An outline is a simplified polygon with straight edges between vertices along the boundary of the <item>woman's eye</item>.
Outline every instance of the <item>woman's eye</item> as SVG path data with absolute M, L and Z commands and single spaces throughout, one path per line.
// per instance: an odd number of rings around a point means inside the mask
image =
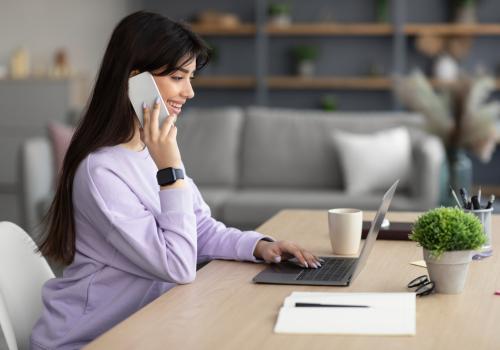
M 182 77 L 174 76 L 171 78 L 176 81 L 179 81 L 183 79 Z

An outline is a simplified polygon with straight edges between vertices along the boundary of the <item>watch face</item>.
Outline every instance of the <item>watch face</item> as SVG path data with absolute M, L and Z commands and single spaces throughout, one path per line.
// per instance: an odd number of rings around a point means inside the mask
M 168 168 L 162 169 L 158 171 L 157 176 L 157 180 L 159 185 L 162 186 L 170 185 L 176 181 L 175 170 L 174 168 L 170 167 Z
M 178 179 L 184 179 L 184 174 L 182 169 L 177 169 L 170 167 L 168 168 L 162 169 L 157 172 L 157 179 L 158 183 L 160 186 L 164 186 L 172 184 Z

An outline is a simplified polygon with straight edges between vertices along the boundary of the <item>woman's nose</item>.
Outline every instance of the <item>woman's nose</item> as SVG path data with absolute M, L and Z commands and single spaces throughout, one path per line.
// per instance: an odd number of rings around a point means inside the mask
M 188 99 L 189 99 L 193 98 L 195 94 L 193 89 L 192 86 L 190 79 L 187 79 L 187 83 L 186 83 L 184 88 L 182 92 L 183 96 L 184 97 Z

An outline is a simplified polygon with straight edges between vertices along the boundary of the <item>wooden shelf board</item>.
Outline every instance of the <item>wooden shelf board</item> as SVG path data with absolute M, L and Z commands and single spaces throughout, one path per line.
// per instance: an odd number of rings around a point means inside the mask
M 406 24 L 404 31 L 407 35 L 420 35 L 424 34 L 441 35 L 500 35 L 500 24 L 455 24 L 440 23 L 436 24 Z
M 193 81 L 193 87 L 210 88 L 242 88 L 242 89 L 255 87 L 256 83 L 256 79 L 251 76 L 198 76 Z
M 254 35 L 256 32 L 256 25 L 249 23 L 243 23 L 236 26 L 223 26 L 219 25 L 197 24 L 191 24 L 191 29 L 195 32 L 201 35 L 226 35 L 230 36 L 235 35 L 235 36 L 242 35 Z
M 294 23 L 287 26 L 267 25 L 266 32 L 271 35 L 361 35 L 365 36 L 366 35 L 370 36 L 375 35 L 391 35 L 393 32 L 393 27 L 389 24 L 367 23 L 352 23 L 346 24 L 325 22 L 323 23 Z
M 380 77 L 313 77 L 309 78 L 289 76 L 276 76 L 268 78 L 268 85 L 270 88 L 289 89 L 326 89 L 330 88 L 335 89 L 364 90 L 386 90 L 391 88 L 392 84 L 390 78 Z

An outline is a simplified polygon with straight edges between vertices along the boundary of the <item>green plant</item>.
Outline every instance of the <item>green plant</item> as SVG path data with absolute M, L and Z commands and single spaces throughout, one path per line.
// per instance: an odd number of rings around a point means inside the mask
M 305 45 L 301 45 L 293 48 L 292 51 L 293 55 L 298 62 L 307 61 L 311 61 L 315 60 L 318 56 L 319 52 L 317 47 L 313 46 Z
M 289 15 L 290 13 L 290 5 L 285 3 L 273 3 L 269 5 L 268 9 L 268 13 L 270 16 Z
M 470 250 L 475 250 L 479 248 L 487 241 L 480 220 L 471 213 L 467 213 L 458 208 L 444 207 L 440 207 L 429 211 L 420 216 L 415 223 L 409 238 L 414 241 L 430 252 L 432 256 L 437 257 L 441 256 L 445 251 Z
M 338 103 L 337 100 L 336 96 L 332 95 L 324 95 L 321 100 L 321 106 L 324 111 L 333 111 L 337 110 Z

